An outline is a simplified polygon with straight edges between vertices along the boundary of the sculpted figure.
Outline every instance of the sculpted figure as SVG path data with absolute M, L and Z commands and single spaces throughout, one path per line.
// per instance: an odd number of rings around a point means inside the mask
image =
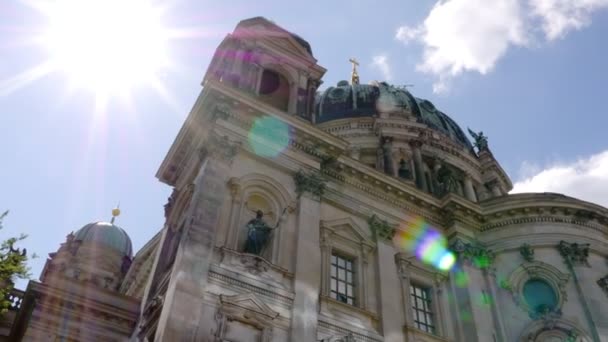
M 263 219 L 264 213 L 262 210 L 255 210 L 256 217 L 252 219 L 246 224 L 247 230 L 247 238 L 244 252 L 260 256 L 262 255 L 271 239 L 274 230 L 279 227 L 282 216 L 286 213 L 287 206 L 282 212 L 277 223 L 274 227 L 269 226 Z
M 469 127 L 468 129 L 469 133 L 471 136 L 475 141 L 474 145 L 478 148 L 479 151 L 488 149 L 488 138 L 484 135 L 482 131 L 478 133 L 473 132 Z
M 260 256 L 265 248 L 269 240 L 272 230 L 276 228 L 271 227 L 267 225 L 263 218 L 264 213 L 260 210 L 256 210 L 256 218 L 250 220 L 247 224 L 247 239 L 244 252 Z

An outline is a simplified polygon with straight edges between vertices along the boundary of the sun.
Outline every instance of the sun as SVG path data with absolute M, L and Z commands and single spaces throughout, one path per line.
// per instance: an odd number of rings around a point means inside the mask
M 159 72 L 170 65 L 167 53 L 168 30 L 163 27 L 160 8 L 154 6 L 147 0 L 56 0 L 45 3 L 41 10 L 49 18 L 49 24 L 41 40 L 50 53 L 50 62 L 56 70 L 65 73 L 72 86 L 89 89 L 98 94 L 109 95 L 125 95 L 135 87 L 153 84 L 157 79 Z

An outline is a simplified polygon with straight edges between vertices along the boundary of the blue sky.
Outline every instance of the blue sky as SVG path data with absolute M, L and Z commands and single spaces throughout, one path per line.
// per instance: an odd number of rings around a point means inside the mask
M 168 42 L 168 54 L 172 66 L 159 71 L 157 77 L 169 95 L 161 97 L 156 89 L 145 84 L 132 87 L 128 99 L 110 95 L 104 111 L 96 110 L 95 94 L 89 89 L 71 86 L 66 74 L 59 70 L 20 84 L 17 76 L 48 59 L 49 52 L 31 40 L 46 28 L 48 19 L 24 0 L 0 3 L 0 146 L 4 147 L 0 177 L 0 210 L 11 210 L 0 237 L 18 233 L 30 234 L 24 246 L 42 256 L 32 262 L 32 273 L 37 279 L 48 253 L 56 250 L 67 234 L 91 221 L 110 220 L 110 211 L 119 201 L 123 213 L 116 222 L 129 233 L 137 250 L 163 226 L 163 205 L 172 189 L 158 182 L 154 176 L 201 88 L 200 82 L 216 47 L 241 19 L 262 15 L 308 40 L 319 63 L 327 69 L 324 88 L 350 76 L 349 57 L 359 58 L 361 81 L 387 80 L 395 84 L 414 84 L 410 89 L 416 96 L 429 99 L 461 125 L 482 131 L 489 136 L 490 148 L 516 184 L 516 191 L 557 191 L 608 205 L 608 117 L 605 106 L 607 73 L 608 0 L 504 0 L 384 1 L 313 1 L 289 3 L 285 1 L 174 1 L 163 10 L 163 25 L 191 33 Z

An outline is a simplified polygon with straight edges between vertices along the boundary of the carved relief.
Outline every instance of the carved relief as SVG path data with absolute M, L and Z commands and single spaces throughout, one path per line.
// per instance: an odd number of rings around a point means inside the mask
M 607 275 L 602 278 L 600 278 L 597 282 L 597 283 L 607 295 L 608 293 L 608 275 Z
M 304 192 L 308 192 L 315 196 L 322 196 L 324 192 L 325 188 L 325 180 L 317 173 L 309 173 L 307 174 L 300 170 L 294 175 L 294 180 L 296 187 L 296 192 L 300 197 Z
M 528 262 L 533 262 L 534 260 L 534 250 L 529 244 L 525 243 L 519 248 L 520 253 L 524 259 L 525 260 Z
M 478 245 L 474 245 L 470 243 L 466 243 L 460 239 L 458 239 L 449 247 L 458 257 L 460 261 L 466 262 L 478 268 L 482 269 L 486 269 L 490 268 L 493 264 L 495 257 L 494 252 L 490 250 Z
M 389 224 L 386 220 L 381 220 L 378 216 L 374 214 L 369 218 L 368 222 L 370 229 L 373 233 L 376 240 L 385 240 L 392 241 L 394 235 L 397 230 Z
M 558 245 L 558 249 L 564 260 L 567 264 L 572 265 L 589 265 L 587 260 L 589 253 L 589 244 L 568 243 L 562 240 Z
M 238 152 L 238 147 L 240 146 L 240 142 L 231 141 L 227 136 L 220 136 L 216 134 L 211 133 L 203 145 L 199 150 L 199 156 L 200 160 L 204 160 L 205 158 L 210 157 L 223 162 L 231 163 Z
M 230 296 L 220 295 L 220 305 L 215 315 L 216 327 L 212 330 L 213 341 L 219 342 L 227 340 L 232 340 L 240 334 L 244 334 L 258 336 L 260 342 L 270 342 L 272 339 L 272 334 L 273 328 L 272 321 L 278 317 L 279 313 L 274 311 L 252 293 Z

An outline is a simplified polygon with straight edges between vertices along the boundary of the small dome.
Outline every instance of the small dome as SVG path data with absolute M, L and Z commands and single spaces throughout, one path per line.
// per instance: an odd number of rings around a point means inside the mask
M 84 226 L 75 233 L 73 240 L 87 242 L 95 242 L 99 244 L 113 249 L 121 253 L 125 256 L 132 257 L 132 243 L 127 233 L 121 228 L 111 223 L 105 222 L 96 222 L 94 223 L 90 223 Z

